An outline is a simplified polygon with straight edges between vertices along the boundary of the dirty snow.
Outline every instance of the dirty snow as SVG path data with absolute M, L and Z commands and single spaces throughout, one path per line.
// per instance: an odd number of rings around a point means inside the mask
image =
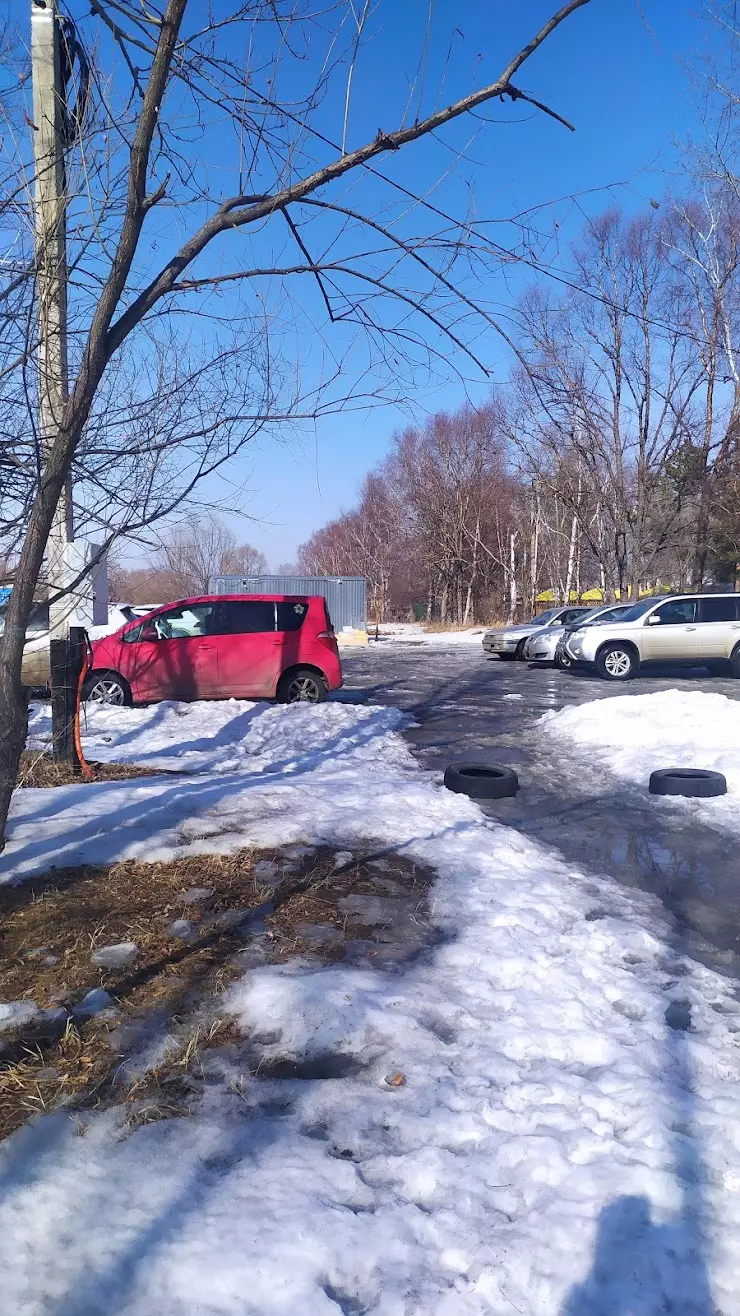
M 124 1112 L 86 1113 L 84 1137 L 64 1113 L 40 1120 L 0 1148 L 0 1277 L 4 1308 L 18 1316 L 354 1316 L 626 1316 L 740 1314 L 740 1062 L 740 1011 L 731 982 L 684 957 L 675 934 L 651 898 L 579 874 L 551 851 L 485 819 L 475 804 L 420 771 L 400 735 L 402 715 L 391 710 L 335 704 L 277 709 L 238 705 L 196 705 L 183 717 L 170 706 L 153 719 L 157 756 L 175 763 L 213 728 L 210 768 L 192 775 L 17 793 L 9 845 L 0 859 L 2 881 L 18 880 L 41 864 L 136 852 L 157 858 L 255 843 L 351 846 L 354 853 L 393 849 L 438 870 L 432 903 L 439 944 L 401 972 L 294 964 L 247 973 L 221 1001 L 266 1061 L 291 1059 L 339 1076 L 310 1080 L 251 1078 L 240 1070 L 239 1053 L 211 1056 L 210 1082 L 193 1116 L 127 1131 Z M 151 748 L 139 712 L 115 709 L 105 721 L 112 756 L 138 761 Z M 221 771 L 220 754 L 236 766 Z
M 108 1010 L 114 1010 L 115 1006 L 111 996 L 101 987 L 90 989 L 75 1008 L 74 1013 L 79 1017 L 89 1018 Z
M 434 631 L 427 631 L 418 623 L 383 623 L 380 629 L 380 643 L 386 642 L 423 644 L 428 645 L 445 644 L 482 644 L 485 627 L 471 627 L 464 630 Z M 369 627 L 370 645 L 374 643 L 374 627 Z
M 139 952 L 138 946 L 132 942 L 125 942 L 99 948 L 92 953 L 91 961 L 95 966 L 111 969 L 127 966 L 135 960 Z
M 641 695 L 624 694 L 546 713 L 539 724 L 544 734 L 562 748 L 569 745 L 578 756 L 579 771 L 584 764 L 637 790 L 658 808 L 687 811 L 700 817 L 702 823 L 740 832 L 740 702 L 719 694 L 674 689 Z M 708 800 L 650 796 L 647 787 L 652 770 L 671 767 L 711 769 L 723 772 L 727 779 L 728 795 Z
M 38 1012 L 38 1008 L 33 1001 L 21 1000 L 9 1002 L 0 1002 L 0 1032 L 15 1029 L 30 1022 Z

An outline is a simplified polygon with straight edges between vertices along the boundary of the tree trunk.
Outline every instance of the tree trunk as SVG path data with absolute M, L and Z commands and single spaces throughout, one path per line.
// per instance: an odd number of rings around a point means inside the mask
M 705 472 L 702 482 L 694 546 L 693 559 L 691 571 L 691 584 L 693 589 L 700 590 L 704 582 L 708 552 L 710 512 L 709 482 Z
M 535 497 L 534 515 L 530 546 L 530 612 L 533 616 L 535 609 L 535 602 L 537 591 L 538 560 L 539 550 L 540 510 L 540 496 L 538 490 Z
M 565 577 L 565 596 L 564 603 L 570 603 L 570 592 L 573 587 L 573 572 L 575 564 L 575 552 L 578 546 L 578 512 L 573 512 L 573 518 L 570 522 L 570 541 L 568 547 L 568 570 Z M 578 472 L 578 507 L 581 507 L 581 472 Z
M 630 597 L 632 602 L 638 602 L 640 595 L 640 580 L 639 563 L 636 558 L 634 565 L 630 588 Z
M 577 517 L 575 514 L 572 518 L 567 565 L 564 603 L 570 603 L 570 597 L 573 581 L 576 556 L 578 523 Z
M 511 532 L 509 545 L 510 551 L 509 580 L 509 608 L 508 623 L 511 624 L 515 620 L 517 607 L 516 557 L 515 550 L 515 535 Z
M 445 623 L 447 619 L 448 586 L 448 581 L 445 581 L 440 596 L 440 622 Z
M 52 451 L 30 514 L 27 530 L 6 612 L 6 622 L 0 646 L 0 851 L 5 845 L 5 828 L 12 795 L 17 780 L 20 758 L 27 735 L 27 696 L 20 679 L 26 630 L 47 541 L 61 493 L 67 477 L 74 443 L 71 435 L 60 435 Z
M 27 698 L 23 687 L 3 662 L 0 666 L 0 719 L 2 728 L 0 732 L 0 814 L 3 830 L 0 850 L 5 846 L 5 827 L 12 794 L 16 784 L 21 754 L 27 738 Z

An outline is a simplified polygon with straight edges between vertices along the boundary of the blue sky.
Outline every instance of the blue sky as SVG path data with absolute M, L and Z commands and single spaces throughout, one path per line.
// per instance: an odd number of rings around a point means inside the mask
M 690 83 L 683 66 L 708 39 L 697 13 L 699 0 L 593 0 L 554 35 L 520 73 L 518 83 L 576 124 L 574 134 L 527 107 L 497 106 L 492 114 L 498 121 L 485 127 L 442 191 L 447 207 L 472 195 L 479 216 L 504 216 L 574 194 L 579 198 L 542 215 L 546 226 L 557 213 L 566 239 L 586 215 L 615 202 L 636 211 L 681 183 L 680 141 L 697 128 Z M 311 428 L 256 442 L 232 474 L 239 506 L 255 521 L 232 520 L 239 537 L 263 549 L 272 567 L 293 558 L 298 545 L 329 519 L 352 503 L 363 476 L 386 452 L 393 430 L 413 416 L 462 403 L 466 391 L 452 369 L 459 364 L 451 353 L 449 379 L 410 390 L 406 412 L 392 406 L 328 417 Z M 448 101 L 489 80 L 557 6 L 553 0 L 435 0 L 432 11 L 432 27 L 422 110 L 429 113 L 437 95 L 451 37 L 454 33 L 442 100 Z M 428 15 L 428 0 L 378 4 L 356 71 L 350 123 L 350 147 L 395 126 L 416 69 Z M 442 141 L 411 145 L 386 166 L 415 189 L 427 186 L 454 157 Z M 524 271 L 504 282 L 492 277 L 485 299 L 503 308 L 530 275 Z M 505 347 L 490 334 L 481 344 L 492 378 L 504 378 L 509 367 Z M 490 384 L 467 371 L 469 397 L 484 397 Z M 470 129 L 459 124 L 446 130 L 445 140 L 459 149 Z M 326 103 L 326 130 L 337 136 L 337 103 Z M 228 493 L 223 483 L 213 492 Z

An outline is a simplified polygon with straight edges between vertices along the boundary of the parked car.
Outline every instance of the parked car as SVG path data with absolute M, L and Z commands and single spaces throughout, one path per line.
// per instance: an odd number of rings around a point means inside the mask
M 550 626 L 565 625 L 582 618 L 590 609 L 584 606 L 567 606 L 548 610 L 524 622 L 502 628 L 488 630 L 484 635 L 482 643 L 485 652 L 501 659 L 523 659 L 525 643 L 534 632 Z
M 602 623 L 617 619 L 629 610 L 630 604 L 622 605 L 600 605 L 587 611 L 569 624 L 559 623 L 534 632 L 529 637 L 525 644 L 523 655 L 525 661 L 536 664 L 545 664 L 554 663 L 563 670 L 570 669 L 571 661 L 565 650 L 565 640 L 571 628 Z
M 200 596 L 169 604 L 93 643 L 93 666 L 84 689 L 89 701 L 118 705 L 137 704 L 167 699 L 185 700 L 277 697 L 281 702 L 318 701 L 342 685 L 342 672 L 337 643 L 323 596 L 248 595 Z
M 108 605 L 108 618 L 107 623 L 86 627 L 88 638 L 93 641 L 116 631 L 128 622 L 145 614 L 141 609 L 125 603 L 117 603 Z M 152 609 L 146 608 L 147 613 Z
M 50 671 L 49 664 L 49 604 L 43 600 L 33 604 L 27 625 L 21 671 L 21 679 L 24 685 L 30 688 L 42 688 L 48 683 Z M 0 608 L 0 635 L 4 633 L 7 601 Z
M 672 663 L 706 667 L 715 674 L 731 673 L 740 678 L 740 594 L 713 594 L 686 594 L 645 598 L 632 606 L 619 621 L 596 627 L 575 628 L 568 637 L 564 648 L 574 664 L 593 668 L 606 680 L 623 681 L 635 676 L 643 664 Z
M 34 689 L 42 689 L 47 685 L 50 677 L 50 617 L 48 601 L 37 601 L 33 606 L 27 625 L 21 672 L 21 678 L 25 686 Z M 110 605 L 108 612 L 108 621 L 106 625 L 87 628 L 89 639 L 95 639 L 121 628 L 125 623 L 135 618 L 136 612 L 129 604 Z M 0 607 L 0 636 L 4 630 L 7 602 Z

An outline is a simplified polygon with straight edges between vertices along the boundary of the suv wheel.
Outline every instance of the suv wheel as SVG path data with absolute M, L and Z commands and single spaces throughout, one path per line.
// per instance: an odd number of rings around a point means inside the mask
M 322 678 L 315 672 L 309 669 L 303 668 L 285 674 L 279 682 L 277 694 L 278 700 L 283 703 L 304 702 L 322 702 L 327 696 L 327 687 Z
M 736 679 L 740 679 L 740 645 L 738 645 L 732 655 L 731 660 L 731 666 L 732 674 Z
M 569 671 L 572 667 L 572 660 L 566 652 L 556 650 L 555 659 L 555 663 L 558 668 L 564 671 Z
M 630 647 L 618 642 L 606 644 L 596 657 L 596 665 L 599 675 L 604 679 L 612 681 L 621 681 L 629 679 L 635 675 L 638 669 L 639 661 L 635 653 Z

